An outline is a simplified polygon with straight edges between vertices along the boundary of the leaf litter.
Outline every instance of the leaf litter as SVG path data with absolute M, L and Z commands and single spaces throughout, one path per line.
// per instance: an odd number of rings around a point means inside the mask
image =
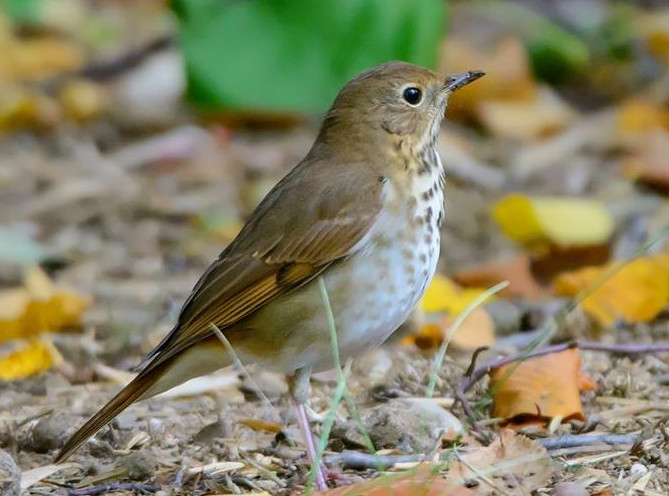
M 442 72 L 483 68 L 489 76 L 454 97 L 439 143 L 446 164 L 454 157 L 448 188 L 450 214 L 445 218 L 441 270 L 419 312 L 383 349 L 364 358 L 346 373 L 346 387 L 360 415 L 344 400 L 332 410 L 332 433 L 323 458 L 355 484 L 330 494 L 570 494 L 580 488 L 591 494 L 666 494 L 669 483 L 666 416 L 669 380 L 667 354 L 649 352 L 669 340 L 666 244 L 658 242 L 634 260 L 627 244 L 638 248 L 669 223 L 666 195 L 667 101 L 667 26 L 638 10 L 635 36 L 656 60 L 659 81 L 615 79 L 616 65 L 599 61 L 581 94 L 608 96 L 595 105 L 571 94 L 570 88 L 538 81 L 532 73 L 539 56 L 534 32 L 519 34 L 508 28 L 482 42 L 456 26 L 444 44 Z M 147 58 L 151 63 L 104 82 L 83 77 L 89 52 L 82 31 L 68 40 L 50 32 L 37 41 L 15 36 L 2 25 L 2 43 L 11 43 L 15 60 L 0 58 L 2 98 L 0 114 L 0 217 L 4 250 L 0 250 L 0 329 L 13 339 L 0 347 L 0 448 L 18 462 L 27 494 L 161 493 L 184 494 L 300 494 L 309 474 L 303 447 L 279 377 L 250 366 L 190 382 L 181 389 L 131 407 L 76 454 L 70 463 L 55 468 L 50 463 L 60 442 L 131 376 L 127 371 L 169 330 L 179 305 L 202 270 L 232 238 L 257 201 L 306 152 L 318 129 L 310 122 L 273 132 L 232 128 L 200 120 L 178 103 L 183 88 L 178 49 L 170 44 Z M 568 349 L 523 361 L 523 348 L 547 320 L 593 285 L 597 286 L 555 330 L 554 341 L 590 339 L 602 349 Z M 431 360 L 458 314 L 488 287 L 508 279 L 510 287 L 473 311 L 436 375 L 431 372 Z M 494 363 L 502 355 L 522 358 L 481 377 L 466 391 L 475 424 L 457 406 L 455 421 L 445 415 L 462 381 L 474 372 L 473 350 L 478 364 Z M 164 11 L 154 5 L 143 12 L 122 8 L 106 21 L 125 34 L 141 18 L 147 36 L 165 33 Z M 316 430 L 321 429 L 338 386 L 328 375 L 314 379 L 310 409 Z M 165 82 L 160 116 L 142 103 L 142 77 Z M 498 210 L 510 197 L 520 199 L 521 208 L 505 218 Z M 40 83 L 74 72 L 54 94 Z M 505 429 L 511 419 L 530 415 L 542 420 Z M 452 16 L 480 17 L 484 11 L 455 7 Z M 379 448 L 379 466 L 368 452 L 366 436 Z M 513 382 L 528 367 L 537 381 Z M 644 353 L 631 352 L 630 343 L 649 346 Z M 577 70 L 581 60 L 572 53 L 570 70 Z

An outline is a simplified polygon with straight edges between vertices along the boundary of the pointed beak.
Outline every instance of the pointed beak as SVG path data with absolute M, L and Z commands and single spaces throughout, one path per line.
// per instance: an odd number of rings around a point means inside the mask
M 449 91 L 453 92 L 463 87 L 480 78 L 486 74 L 482 71 L 474 70 L 476 71 L 469 71 L 453 75 L 447 77 L 444 83 L 444 88 Z

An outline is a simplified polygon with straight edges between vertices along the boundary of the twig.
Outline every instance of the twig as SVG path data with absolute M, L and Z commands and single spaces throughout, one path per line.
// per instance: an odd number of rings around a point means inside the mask
M 515 356 L 501 358 L 475 368 L 471 374 L 464 377 L 458 386 L 454 395 L 455 399 L 454 408 L 460 403 L 466 415 L 474 423 L 475 421 L 472 410 L 467 401 L 466 394 L 475 384 L 494 369 L 516 362 L 560 352 L 573 348 L 589 351 L 616 353 L 630 355 L 669 352 L 669 342 L 659 342 L 651 344 L 609 344 L 594 342 L 582 342 L 574 341 L 546 347 L 529 352 L 523 352 Z
M 453 336 L 458 329 L 474 310 L 485 302 L 489 298 L 509 285 L 509 281 L 503 281 L 493 286 L 477 297 L 461 312 L 450 326 L 445 334 L 444 339 L 431 365 L 430 380 L 427 389 L 426 395 L 429 399 L 433 396 L 438 376 L 438 373 L 441 367 L 449 344 Z
M 82 489 L 72 489 L 68 490 L 68 496 L 88 496 L 102 494 L 109 492 L 116 491 L 150 492 L 155 492 L 159 490 L 160 486 L 152 484 L 120 483 L 117 482 L 113 483 L 105 484 Z
M 627 445 L 631 445 L 638 441 L 640 436 L 638 434 L 596 434 L 568 435 L 552 438 L 545 438 L 535 439 L 535 441 L 543 446 L 548 450 L 556 450 L 566 448 L 596 444 L 605 444 L 613 446 Z
M 346 451 L 339 454 L 326 456 L 324 460 L 327 465 L 341 465 L 342 467 L 357 470 L 365 470 L 369 469 L 384 470 L 394 466 L 396 463 L 410 463 L 423 461 L 427 458 L 425 454 L 399 455 L 379 455 L 350 451 Z

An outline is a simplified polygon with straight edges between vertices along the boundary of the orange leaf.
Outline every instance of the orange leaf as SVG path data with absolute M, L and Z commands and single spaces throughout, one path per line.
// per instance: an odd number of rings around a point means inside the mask
M 242 418 L 237 421 L 237 423 L 245 426 L 250 428 L 254 430 L 261 430 L 269 432 L 276 433 L 281 432 L 282 426 L 276 423 L 272 422 L 264 421 L 259 419 L 249 418 Z
M 488 262 L 469 269 L 462 270 L 455 274 L 454 280 L 465 287 L 489 287 L 506 280 L 510 285 L 499 293 L 508 297 L 518 297 L 530 300 L 539 300 L 546 297 L 548 293 L 534 278 L 530 269 L 530 258 L 525 255 L 519 255 L 513 258 Z
M 617 319 L 623 319 L 629 322 L 648 322 L 654 319 L 669 302 L 669 255 L 659 255 L 638 258 L 622 267 L 618 272 L 611 276 L 582 301 L 582 307 L 585 313 L 604 326 L 612 325 Z M 560 275 L 556 280 L 554 286 L 557 295 L 574 297 L 587 288 L 592 288 L 613 265 L 600 267 L 590 267 Z
M 617 117 L 618 128 L 623 137 L 632 137 L 636 134 L 659 129 L 664 129 L 669 130 L 669 112 L 660 105 L 649 101 L 634 99 L 624 103 L 618 110 Z
M 570 349 L 565 351 L 509 364 L 493 370 L 490 375 L 491 379 L 490 389 L 493 393 L 493 414 L 512 422 L 529 420 L 542 421 L 558 416 L 566 420 L 573 419 L 584 420 L 579 390 L 581 359 L 578 349 Z
M 477 496 L 477 493 L 465 487 L 459 486 L 444 479 L 442 475 L 433 471 L 433 467 L 422 464 L 419 468 L 408 473 L 402 473 L 385 476 L 359 483 L 341 487 L 323 492 L 316 492 L 311 494 L 327 496 Z

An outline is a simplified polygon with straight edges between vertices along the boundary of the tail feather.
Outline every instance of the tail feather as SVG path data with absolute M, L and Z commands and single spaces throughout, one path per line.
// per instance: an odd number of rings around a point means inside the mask
M 80 428 L 76 433 L 71 436 L 62 448 L 55 460 L 55 464 L 65 460 L 78 448 L 131 404 L 145 396 L 160 378 L 162 374 L 163 365 L 147 369 L 142 372 L 125 387 Z

